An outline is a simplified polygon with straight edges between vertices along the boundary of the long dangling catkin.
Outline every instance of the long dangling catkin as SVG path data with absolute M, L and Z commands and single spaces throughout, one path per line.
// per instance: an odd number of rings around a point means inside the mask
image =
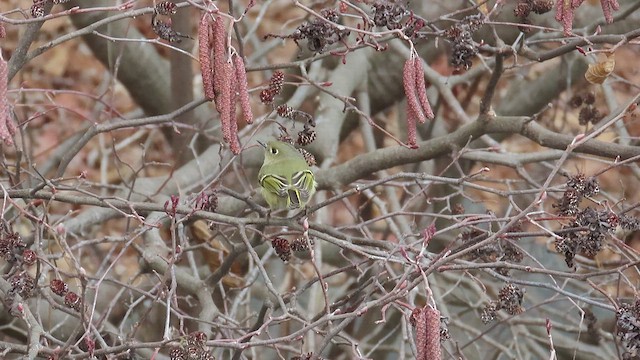
M 442 354 L 440 340 L 440 312 L 436 309 L 426 304 L 418 316 L 416 327 L 416 336 L 417 360 L 439 360 L 442 358 Z
M 424 115 L 421 110 L 415 89 L 416 84 L 415 77 L 415 67 L 411 58 L 404 63 L 403 74 L 403 85 L 407 101 L 407 115 L 408 144 L 413 147 L 417 146 L 416 124 L 416 120 L 421 123 L 425 123 Z
M 415 75 L 416 89 L 420 105 L 425 114 L 426 118 L 433 119 L 435 116 L 432 109 L 427 97 L 426 89 L 426 85 L 424 77 L 424 70 L 422 66 L 422 62 L 420 58 L 416 57 L 413 59 L 414 71 Z M 423 117 L 418 119 L 424 119 Z
M 216 17 L 215 21 L 212 28 L 213 46 L 214 59 L 213 64 L 213 84 L 216 97 L 215 101 L 217 111 L 221 114 L 224 112 L 228 112 L 228 108 L 221 108 L 220 99 L 224 87 L 229 85 L 225 83 L 227 81 L 225 72 L 225 68 L 227 63 L 226 59 L 227 55 L 227 49 L 225 44 L 226 40 L 226 36 L 224 24 L 222 18 Z
M 215 94 L 213 80 L 213 70 L 211 60 L 211 55 L 212 47 L 210 33 L 212 22 L 210 17 L 208 14 L 204 14 L 201 19 L 198 27 L 199 55 L 200 67 L 202 76 L 203 88 L 206 99 L 211 100 L 215 99 Z
M 0 23 L 0 39 L 4 39 L 6 36 L 6 30 L 3 23 Z
M 216 99 L 216 107 L 219 108 L 223 138 L 225 142 L 230 143 L 232 138 L 231 121 L 231 111 L 232 91 L 236 90 L 231 88 L 232 82 L 229 69 L 226 62 L 215 70 L 216 77 L 222 80 L 220 91 Z
M 417 116 L 412 108 L 407 108 L 407 115 L 406 113 L 407 121 L 407 142 L 409 146 L 413 148 L 417 147 L 417 127 L 416 120 Z
M 239 154 L 241 150 L 238 138 L 238 128 L 236 116 L 236 112 L 238 96 L 238 80 L 236 77 L 235 66 L 231 63 L 227 63 L 226 69 L 229 86 L 228 86 L 230 94 L 229 107 L 229 130 L 230 136 L 229 143 L 232 153 Z
M 242 111 L 243 117 L 246 123 L 251 124 L 253 123 L 253 116 L 252 112 L 249 98 L 248 85 L 245 66 L 244 61 L 239 55 L 234 57 L 235 78 L 237 82 L 237 89 L 240 103 Z
M 8 65 L 0 53 L 0 139 L 4 141 L 6 144 L 11 145 L 13 144 L 12 133 L 9 128 L 12 124 L 9 115 L 9 106 L 7 97 L 8 83 Z
M 418 116 L 417 120 L 424 124 L 425 120 L 424 115 L 420 109 L 420 105 L 416 93 L 416 83 L 415 66 L 412 59 L 408 59 L 404 64 L 403 73 L 403 85 L 405 93 L 407 100 L 407 107 L 410 109 Z

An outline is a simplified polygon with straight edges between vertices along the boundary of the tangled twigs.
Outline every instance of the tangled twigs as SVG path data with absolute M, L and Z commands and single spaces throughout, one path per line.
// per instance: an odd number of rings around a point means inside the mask
M 407 112 L 408 144 L 412 147 L 417 147 L 416 121 L 424 124 L 427 118 L 433 119 L 435 116 L 429 103 L 426 93 L 426 84 L 424 78 L 424 74 L 421 61 L 417 56 L 413 56 L 405 62 L 403 72 L 403 83 L 405 94 L 407 98 Z

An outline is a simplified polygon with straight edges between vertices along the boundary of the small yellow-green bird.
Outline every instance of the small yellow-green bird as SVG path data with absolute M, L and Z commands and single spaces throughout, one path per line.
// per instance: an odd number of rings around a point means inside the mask
M 315 192 L 317 184 L 314 175 L 302 154 L 293 146 L 287 143 L 276 141 L 271 141 L 266 144 L 260 143 L 265 149 L 265 155 L 264 162 L 259 172 L 259 182 L 262 188 L 262 194 L 272 210 L 287 209 L 294 209 L 303 208 Z

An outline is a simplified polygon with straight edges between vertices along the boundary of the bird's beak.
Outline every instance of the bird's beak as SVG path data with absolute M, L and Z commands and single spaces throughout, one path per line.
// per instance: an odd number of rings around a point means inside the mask
M 259 144 L 264 148 L 266 149 L 266 144 L 262 143 L 264 142 L 258 141 L 257 140 L 258 144 Z

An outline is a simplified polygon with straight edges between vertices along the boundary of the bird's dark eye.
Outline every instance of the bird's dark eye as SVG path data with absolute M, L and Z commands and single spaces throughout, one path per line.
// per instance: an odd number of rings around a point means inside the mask
M 271 153 L 275 155 L 278 153 L 278 149 L 274 148 L 271 148 Z

